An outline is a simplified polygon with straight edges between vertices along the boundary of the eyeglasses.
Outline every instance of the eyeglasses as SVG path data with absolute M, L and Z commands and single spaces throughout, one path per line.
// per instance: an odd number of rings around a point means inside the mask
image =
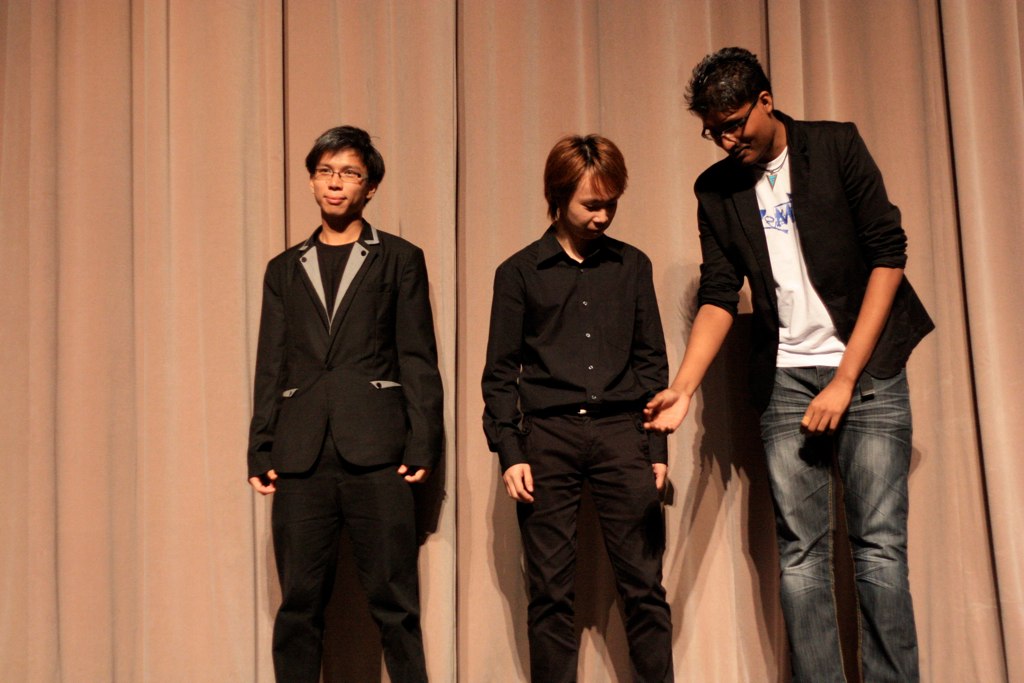
M 347 183 L 360 184 L 368 177 L 351 168 L 345 168 L 337 171 L 329 167 L 321 166 L 314 169 L 314 178 L 320 181 L 329 182 L 336 173 L 342 183 Z
M 747 110 L 743 117 L 726 122 L 719 126 L 703 129 L 701 135 L 706 139 L 717 143 L 727 136 L 734 141 L 742 134 L 746 124 L 759 99 L 755 99 Z

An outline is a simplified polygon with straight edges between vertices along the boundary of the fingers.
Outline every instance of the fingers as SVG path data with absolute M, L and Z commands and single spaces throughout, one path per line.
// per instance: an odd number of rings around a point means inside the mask
M 406 475 L 404 478 L 406 482 L 416 484 L 424 482 L 429 477 L 429 470 L 426 468 L 418 468 L 410 475 Z
M 654 420 L 645 422 L 642 425 L 645 430 L 667 434 L 673 433 L 675 429 L 672 425 L 660 419 L 656 418 Z
M 426 480 L 429 475 L 429 468 L 419 467 L 411 468 L 405 464 L 401 464 L 396 471 L 398 475 L 403 476 L 406 482 L 411 483 L 420 483 Z
M 259 476 L 250 477 L 249 482 L 253 489 L 263 495 L 273 494 L 276 490 L 276 487 L 272 480 L 277 478 L 276 473 L 271 478 L 269 471 L 265 476 L 269 481 L 265 484 L 263 477 Z
M 648 402 L 642 411 L 645 418 L 649 420 L 662 408 L 663 402 L 659 394 Z
M 667 481 L 667 473 L 668 469 L 667 464 L 661 463 L 655 463 L 651 465 L 655 479 L 655 484 L 658 491 L 663 491 Z
M 503 476 L 503 480 L 509 497 L 519 502 L 531 503 L 535 500 L 532 495 L 533 489 L 533 482 L 532 473 L 528 464 L 518 464 L 507 469 Z
M 807 432 L 814 435 L 827 434 L 834 434 L 838 427 L 843 417 L 843 413 L 839 413 L 823 411 L 811 406 L 801 420 L 801 427 Z

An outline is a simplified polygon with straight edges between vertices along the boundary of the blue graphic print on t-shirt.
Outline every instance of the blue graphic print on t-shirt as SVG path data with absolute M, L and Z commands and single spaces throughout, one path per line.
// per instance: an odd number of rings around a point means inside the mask
M 760 213 L 764 230 L 777 230 L 787 235 L 789 230 L 786 226 L 795 219 L 793 214 L 791 193 L 787 193 L 787 201 L 776 205 L 770 214 L 766 209 L 760 209 Z

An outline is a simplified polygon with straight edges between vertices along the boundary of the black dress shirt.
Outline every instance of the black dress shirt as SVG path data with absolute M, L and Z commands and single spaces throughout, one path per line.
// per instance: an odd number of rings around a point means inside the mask
M 553 226 L 539 239 L 503 262 L 496 271 L 485 369 L 482 382 L 485 405 L 484 428 L 490 449 L 498 454 L 503 472 L 511 465 L 528 462 L 518 440 L 523 414 L 574 413 L 583 408 L 591 412 L 639 410 L 652 395 L 667 386 L 668 370 L 664 339 L 653 283 L 651 261 L 641 250 L 603 235 L 597 247 L 581 264 L 570 258 L 557 241 Z M 649 434 L 651 462 L 667 463 L 667 441 L 665 435 Z

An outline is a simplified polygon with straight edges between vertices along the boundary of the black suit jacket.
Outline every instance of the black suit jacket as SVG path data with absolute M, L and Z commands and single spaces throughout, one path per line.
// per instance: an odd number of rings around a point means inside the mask
M 889 202 L 881 175 L 853 123 L 796 121 L 776 110 L 787 131 L 793 207 L 800 244 L 812 284 L 823 301 L 843 342 L 848 342 L 861 307 L 870 273 L 874 267 L 904 268 L 906 261 L 906 241 L 898 208 Z M 779 328 L 775 284 L 754 188 L 758 174 L 727 157 L 709 168 L 697 180 L 694 188 L 699 202 L 698 219 L 703 259 L 698 303 L 718 305 L 735 315 L 743 277 L 749 280 L 753 302 L 753 354 L 751 372 L 752 398 L 759 411 L 767 406 L 773 387 Z M 935 326 L 906 278 L 902 279 L 887 323 L 864 371 L 879 379 L 897 374 L 915 346 Z
M 281 474 L 307 471 L 317 459 L 328 424 L 340 454 L 351 463 L 366 466 L 397 464 L 433 468 L 441 456 L 443 435 L 443 394 L 439 373 L 427 274 L 422 250 L 403 239 L 378 230 L 365 223 L 359 240 L 355 243 L 340 282 L 333 312 L 327 312 L 316 252 L 319 229 L 303 243 L 289 249 L 270 261 L 266 270 L 254 387 L 254 404 L 248 453 L 249 477 L 274 469 Z

